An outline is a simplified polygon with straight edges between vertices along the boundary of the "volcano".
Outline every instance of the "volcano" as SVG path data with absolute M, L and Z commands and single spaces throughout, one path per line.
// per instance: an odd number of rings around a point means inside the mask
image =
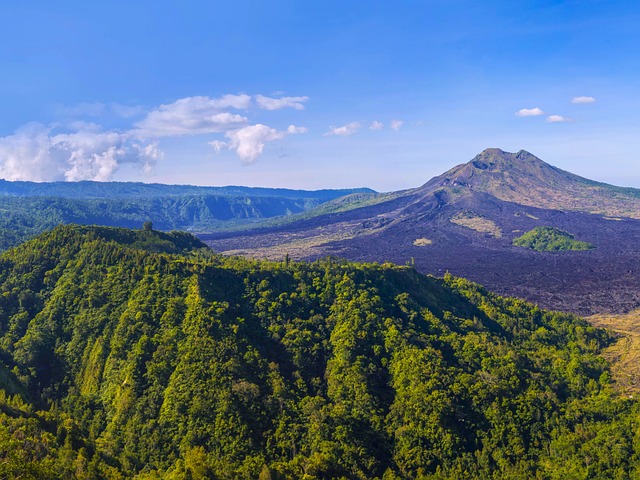
M 457 166 L 417 188 L 390 193 L 350 196 L 325 204 L 316 211 L 274 226 L 241 232 L 200 236 L 208 245 L 218 252 L 279 260 L 287 256 L 294 259 L 311 260 L 330 255 L 357 261 L 390 262 L 413 265 L 419 272 L 442 276 L 447 272 L 473 280 L 500 294 L 514 296 L 538 303 L 543 307 L 583 314 L 625 312 L 640 306 L 640 190 L 615 186 L 590 180 L 552 166 L 523 149 L 515 154 L 490 147 L 468 162 Z M 551 227 L 593 247 L 587 250 L 538 251 L 512 244 L 514 240 L 537 227 Z

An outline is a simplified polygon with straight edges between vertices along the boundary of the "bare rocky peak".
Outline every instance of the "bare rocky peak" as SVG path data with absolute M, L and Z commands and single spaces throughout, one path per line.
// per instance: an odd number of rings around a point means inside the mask
M 454 192 L 456 197 L 470 191 L 491 195 L 501 200 L 541 208 L 549 208 L 561 210 L 574 210 L 616 216 L 640 218 L 640 191 L 633 189 L 625 189 L 589 180 L 551 165 L 525 150 L 514 153 L 504 151 L 498 148 L 489 148 L 484 150 L 468 162 L 457 166 L 428 182 L 416 191 L 423 197 L 443 188 Z
M 517 187 L 520 180 L 526 180 L 527 187 L 532 187 L 531 183 L 547 186 L 569 181 L 583 183 L 588 182 L 587 180 L 559 169 L 548 164 L 529 152 L 522 150 L 515 153 L 507 152 L 497 148 L 487 148 L 467 163 L 455 167 L 439 177 L 438 185 L 467 186 L 484 191 L 491 187 L 497 187 L 496 183 L 507 183 Z
M 521 150 L 516 153 L 506 152 L 498 148 L 487 148 L 468 163 L 474 167 L 481 170 L 498 170 L 515 167 L 519 164 L 531 163 L 532 164 L 544 164 L 544 162 L 525 150 Z

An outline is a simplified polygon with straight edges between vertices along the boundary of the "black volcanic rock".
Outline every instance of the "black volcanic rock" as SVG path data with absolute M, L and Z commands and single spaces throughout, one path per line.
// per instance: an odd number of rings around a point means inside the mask
M 536 302 L 547 308 L 576 312 L 582 314 L 629 311 L 640 306 L 640 191 L 611 186 L 586 179 L 549 165 L 526 151 L 510 153 L 497 149 L 486 149 L 467 163 L 455 167 L 418 188 L 377 197 L 359 208 L 316 216 L 276 228 L 236 234 L 201 236 L 213 249 L 223 252 L 278 259 L 288 254 L 291 258 L 310 259 L 331 255 L 357 260 L 403 263 L 412 262 L 420 272 L 442 276 L 447 271 L 476 281 L 501 294 L 512 295 Z M 594 245 L 595 249 L 589 251 L 537 252 L 513 246 L 511 240 L 538 226 L 556 227 Z

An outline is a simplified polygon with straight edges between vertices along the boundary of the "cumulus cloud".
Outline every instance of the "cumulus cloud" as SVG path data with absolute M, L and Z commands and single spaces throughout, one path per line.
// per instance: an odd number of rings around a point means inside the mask
M 404 125 L 404 121 L 395 119 L 396 120 L 392 120 L 390 124 L 390 128 L 395 131 L 399 131 L 402 126 Z
M 384 125 L 382 122 L 378 121 L 373 121 L 370 125 L 369 127 L 371 131 L 372 130 L 377 131 L 383 129 Z
M 162 154 L 154 143 L 143 144 L 131 138 L 128 134 L 111 131 L 101 131 L 93 124 L 89 124 L 87 128 L 68 133 L 54 133 L 52 128 L 38 123 L 30 123 L 20 128 L 12 135 L 0 138 L 0 177 L 11 180 L 52 181 L 65 180 L 72 181 L 85 180 L 108 181 L 122 163 L 138 164 L 147 172 Z
M 13 135 L 0 138 L 0 177 L 9 180 L 29 180 L 40 181 L 55 180 L 64 178 L 56 159 L 52 158 L 50 152 L 50 146 L 49 129 L 42 124 L 30 123 L 16 130 Z
M 0 137 L 0 177 L 11 180 L 51 181 L 64 180 L 73 181 L 84 180 L 109 181 L 121 165 L 127 163 L 136 165 L 149 173 L 154 165 L 163 155 L 157 142 L 166 137 L 224 134 L 226 141 L 214 140 L 209 144 L 218 151 L 223 148 L 234 150 L 246 164 L 253 163 L 262 153 L 266 144 L 293 134 L 306 133 L 306 128 L 293 125 L 282 131 L 262 124 L 250 124 L 249 118 L 234 111 L 259 107 L 266 110 L 285 108 L 303 109 L 308 97 L 290 97 L 272 98 L 259 95 L 255 97 L 240 94 L 217 97 L 195 96 L 182 98 L 152 109 L 139 121 L 123 131 L 107 130 L 87 117 L 114 116 L 129 118 L 144 114 L 142 107 L 118 104 L 84 103 L 71 107 L 60 107 L 57 112 L 66 118 L 64 123 L 48 125 L 30 123 L 18 129 L 11 135 Z
M 224 133 L 229 140 L 228 142 L 218 141 L 209 142 L 216 152 L 220 152 L 224 148 L 235 150 L 237 154 L 245 164 L 253 164 L 263 152 L 266 143 L 282 139 L 288 135 L 304 133 L 308 132 L 307 128 L 290 125 L 286 130 L 280 131 L 268 126 L 261 124 L 255 124 Z
M 549 123 L 572 123 L 574 120 L 570 118 L 559 115 L 551 115 L 547 117 L 546 121 Z
M 248 123 L 248 118 L 224 110 L 230 108 L 238 109 L 250 107 L 251 96 L 243 95 L 226 95 L 217 99 L 212 99 L 205 96 L 198 96 L 182 98 L 170 104 L 163 104 L 156 109 L 148 113 L 144 119 L 135 124 L 136 128 L 135 133 L 140 138 L 193 135 L 224 132 L 238 128 Z
M 514 114 L 517 116 L 521 117 L 536 116 L 540 116 L 545 114 L 545 112 L 539 108 L 535 107 L 530 109 L 524 108 L 519 110 Z
M 324 136 L 349 136 L 354 134 L 361 128 L 361 124 L 358 122 L 352 122 L 340 127 L 329 126 L 329 131 Z
M 572 98 L 571 103 L 574 104 L 589 104 L 597 102 L 595 101 L 597 100 L 593 97 L 589 96 L 580 96 Z
M 306 96 L 290 97 L 273 98 L 260 95 L 256 95 L 255 98 L 256 102 L 260 108 L 268 110 L 277 110 L 285 108 L 292 108 L 296 110 L 302 110 L 306 107 L 302 104 L 310 99 Z

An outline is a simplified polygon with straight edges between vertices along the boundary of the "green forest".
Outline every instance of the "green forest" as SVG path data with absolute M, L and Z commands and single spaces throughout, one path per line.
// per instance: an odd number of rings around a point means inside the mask
M 578 250 L 588 250 L 595 247 L 588 242 L 576 240 L 574 235 L 559 229 L 552 227 L 542 226 L 544 227 L 537 227 L 514 239 L 512 243 L 515 245 L 539 251 L 555 251 Z
M 70 225 L 58 227 L 0 255 L 0 478 L 74 479 L 402 479 L 631 479 L 640 477 L 640 407 L 635 399 L 620 397 L 613 388 L 608 364 L 598 353 L 613 340 L 610 334 L 573 315 L 544 311 L 524 301 L 496 296 L 474 283 L 447 275 L 442 279 L 419 274 L 410 266 L 348 263 L 331 257 L 311 263 L 258 261 L 218 256 L 189 234 Z

